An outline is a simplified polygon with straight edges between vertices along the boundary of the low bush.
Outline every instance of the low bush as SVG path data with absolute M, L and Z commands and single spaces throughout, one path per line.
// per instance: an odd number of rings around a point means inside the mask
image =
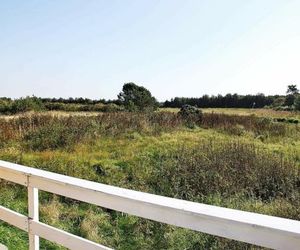
M 0 113 L 5 114 L 9 114 L 11 112 L 12 106 L 12 100 L 7 98 L 0 98 Z
M 185 122 L 187 127 L 194 128 L 196 125 L 200 125 L 202 121 L 203 117 L 203 115 L 202 111 L 197 108 L 197 107 L 186 104 L 185 106 L 184 104 L 178 113 L 178 114 Z
M 21 113 L 29 111 L 39 111 L 44 110 L 44 106 L 42 102 L 39 98 L 35 97 L 25 97 L 27 98 L 22 98 L 14 100 L 11 105 L 11 110 L 9 111 L 8 112 L 12 114 Z
M 287 119 L 285 118 L 274 118 L 275 121 L 280 122 L 286 122 Z
M 299 123 L 299 120 L 297 119 L 291 119 L 291 118 L 287 120 L 288 123 L 297 124 Z
M 94 111 L 109 112 L 115 112 L 124 111 L 124 108 L 122 106 L 114 104 L 115 103 L 113 103 L 109 104 L 103 105 L 97 110 Z

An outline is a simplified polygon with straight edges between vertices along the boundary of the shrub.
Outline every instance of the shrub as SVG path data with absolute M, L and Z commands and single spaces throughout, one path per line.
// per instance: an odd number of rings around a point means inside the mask
M 34 97 L 28 97 L 24 98 L 21 98 L 13 101 L 10 112 L 14 114 L 19 113 L 30 111 L 40 111 L 44 109 L 44 106 L 40 98 Z
M 287 119 L 285 118 L 275 118 L 274 120 L 278 122 L 286 122 Z
M 288 123 L 297 124 L 300 122 L 296 119 L 293 119 L 291 118 L 287 120 Z
M 0 101 L 0 113 L 8 114 L 11 113 L 12 101 L 10 99 L 6 98 L 1 98 Z
M 65 104 L 61 103 L 57 103 L 59 102 L 55 103 L 45 103 L 45 107 L 47 110 L 54 111 L 54 110 L 56 111 L 61 110 L 65 110 Z
M 99 109 L 99 111 L 104 112 L 116 112 L 123 111 L 123 108 L 120 106 L 116 104 L 112 103 L 110 104 L 102 105 Z
M 195 125 L 199 125 L 202 121 L 203 115 L 202 111 L 197 108 L 194 106 L 193 106 L 186 104 L 187 105 L 183 105 L 179 112 L 178 111 L 179 116 L 185 120 L 187 126 L 191 128 L 195 127 Z

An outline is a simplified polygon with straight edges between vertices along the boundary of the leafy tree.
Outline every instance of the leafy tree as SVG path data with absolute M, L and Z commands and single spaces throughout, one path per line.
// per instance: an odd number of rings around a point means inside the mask
M 272 107 L 279 107 L 284 105 L 285 101 L 285 97 L 279 97 L 275 98 L 272 104 Z
M 294 104 L 296 97 L 299 93 L 299 90 L 298 90 L 296 85 L 288 85 L 287 94 L 285 101 L 285 105 L 290 106 L 292 106 Z
M 290 94 L 286 96 L 285 101 L 285 105 L 288 106 L 292 106 L 294 103 L 295 99 L 295 95 Z
M 157 109 L 159 105 L 158 104 L 157 100 L 152 96 L 150 91 L 143 87 L 130 82 L 131 83 L 125 83 L 123 86 L 122 91 L 118 96 L 119 101 L 120 101 L 128 111 L 153 111 Z
M 299 91 L 297 87 L 297 85 L 288 85 L 288 88 L 286 93 L 289 94 L 295 95 L 299 93 Z
M 295 110 L 300 111 L 300 95 L 298 95 L 295 99 L 294 104 Z

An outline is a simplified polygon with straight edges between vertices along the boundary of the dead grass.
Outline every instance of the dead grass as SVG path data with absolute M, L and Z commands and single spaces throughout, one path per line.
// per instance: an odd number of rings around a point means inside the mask
M 204 109 L 200 109 L 205 113 L 227 114 L 230 115 L 253 115 L 258 117 L 277 118 L 293 118 L 300 119 L 300 112 L 288 111 L 278 111 L 271 109 L 254 109 L 234 108 L 202 108 Z M 181 109 L 175 108 L 161 108 L 160 111 L 175 112 L 177 112 Z

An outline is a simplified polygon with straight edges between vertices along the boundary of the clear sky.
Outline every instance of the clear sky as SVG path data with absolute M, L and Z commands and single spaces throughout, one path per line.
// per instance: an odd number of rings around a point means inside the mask
M 205 94 L 224 94 L 228 93 L 249 94 L 263 93 L 268 94 L 283 94 L 288 84 L 300 84 L 300 0 L 144 0 L 51 0 L 47 1 L 37 0 L 10 0 L 0 2 L 0 76 L 1 96 L 17 97 L 31 95 L 46 97 L 66 97 L 115 98 L 125 82 L 131 81 L 146 87 L 161 101 L 176 96 L 196 97 Z

